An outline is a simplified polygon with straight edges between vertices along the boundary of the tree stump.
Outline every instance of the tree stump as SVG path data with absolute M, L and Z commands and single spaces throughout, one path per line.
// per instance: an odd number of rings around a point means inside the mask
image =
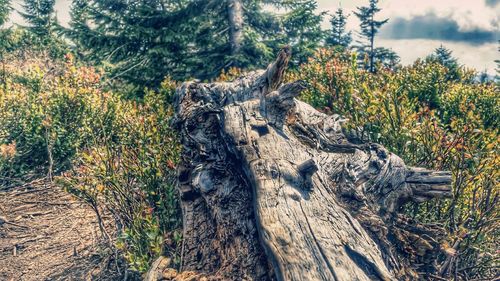
M 410 201 L 421 202 L 437 197 L 450 197 L 450 172 L 437 172 L 406 166 L 402 160 L 378 144 L 353 142 L 342 130 L 343 119 L 339 115 L 328 116 L 295 99 L 306 86 L 302 81 L 282 85 L 285 70 L 291 55 L 290 47 L 284 47 L 276 60 L 264 71 L 251 72 L 230 83 L 212 83 L 186 82 L 177 90 L 175 101 L 176 114 L 174 123 L 179 130 L 183 149 L 179 171 L 179 186 L 184 223 L 182 270 L 201 273 L 213 280 L 411 280 L 436 272 L 436 257 L 440 250 L 439 240 L 442 230 L 438 227 L 418 224 L 398 213 L 403 205 Z

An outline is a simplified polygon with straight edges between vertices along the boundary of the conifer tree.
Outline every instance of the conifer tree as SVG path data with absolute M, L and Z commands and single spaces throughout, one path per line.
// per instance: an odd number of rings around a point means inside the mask
M 433 58 L 444 66 L 450 69 L 452 69 L 458 67 L 458 63 L 457 59 L 452 56 L 452 51 L 448 49 L 442 45 L 439 45 L 441 46 L 437 48 L 432 56 L 432 58 Z
M 301 64 L 322 43 L 323 35 L 320 26 L 324 13 L 316 14 L 317 4 L 315 0 L 302 0 L 298 1 L 282 0 L 271 1 L 259 0 L 227 0 L 219 1 L 196 20 L 194 25 L 198 27 L 195 40 L 199 52 L 193 58 L 194 64 L 195 76 L 204 79 L 213 77 L 228 67 L 235 67 L 249 69 L 266 67 L 268 62 L 272 59 L 277 51 L 284 45 L 291 45 L 294 53 L 292 64 Z M 280 10 L 279 15 L 266 10 L 266 4 Z
M 251 34 L 252 29 L 245 26 L 245 35 L 242 31 L 241 12 L 246 18 L 247 14 L 257 14 L 262 11 L 254 1 L 247 1 L 244 13 L 242 6 L 231 11 L 239 1 L 226 0 L 222 1 L 191 0 L 73 0 L 70 27 L 65 34 L 74 42 L 80 52 L 95 63 L 105 63 L 109 68 L 111 77 L 131 83 L 140 87 L 157 87 L 167 75 L 179 80 L 195 77 L 205 79 L 217 76 L 221 69 L 233 66 L 244 67 L 257 57 L 262 56 L 262 52 L 253 51 L 252 56 L 245 53 L 253 46 L 247 42 L 249 38 L 255 42 L 264 40 L 262 34 L 255 35 Z M 262 27 L 268 24 L 265 15 L 254 24 Z M 230 13 L 233 18 L 232 29 L 230 25 Z M 273 51 L 266 50 L 269 56 Z
M 383 47 L 379 47 L 374 50 L 375 56 L 374 54 L 376 64 L 379 63 L 386 68 L 393 70 L 395 70 L 398 66 L 400 62 L 400 58 L 398 54 L 396 53 L 391 49 L 385 48 Z
M 70 29 L 66 30 L 66 35 L 75 43 L 76 51 L 95 64 L 102 64 L 108 68 L 111 81 L 125 81 L 137 86 L 135 90 L 141 91 L 144 87 L 158 87 L 167 74 L 176 79 L 181 79 L 186 77 L 187 68 L 184 62 L 188 56 L 189 44 L 195 30 L 189 24 L 189 19 L 195 13 L 201 13 L 210 1 L 164 0 L 73 0 L 71 14 Z
M 195 38 L 196 46 L 198 51 L 189 64 L 195 72 L 194 76 L 204 79 L 213 77 L 228 67 L 235 67 L 249 69 L 266 67 L 268 62 L 272 59 L 277 51 L 284 45 L 291 45 L 294 53 L 292 65 L 303 63 L 321 43 L 324 36 L 320 26 L 324 13 L 316 14 L 317 4 L 315 0 L 302 0 L 298 1 L 282 0 L 269 1 L 263 0 L 227 0 L 218 2 L 194 21 L 193 25 L 198 27 Z M 266 5 L 270 5 L 280 11 L 279 15 L 265 9 Z
M 209 79 L 215 77 L 224 69 L 232 67 L 249 69 L 266 66 L 268 62 L 274 56 L 276 39 L 279 35 L 280 25 L 277 18 L 273 13 L 264 10 L 263 0 L 225 0 L 216 1 L 203 12 L 191 17 L 189 25 L 195 28 L 193 41 L 195 47 L 189 57 L 188 67 L 193 76 L 202 79 Z
M 157 87 L 166 75 L 179 80 L 190 78 L 213 79 L 224 69 L 235 67 L 248 69 L 266 67 L 281 45 L 290 44 L 295 47 L 295 58 L 302 60 L 320 44 L 323 36 L 320 27 L 322 15 L 315 15 L 316 1 L 312 0 L 291 1 L 286 0 L 267 1 L 263 0 L 90 0 L 73 0 L 71 27 L 66 33 L 85 56 L 95 62 L 105 63 L 111 71 L 111 77 L 123 80 L 139 86 Z M 272 5 L 277 8 L 286 9 L 286 13 L 280 16 L 266 9 L 266 5 Z
M 7 30 L 1 29 L 2 27 L 8 20 L 11 9 L 10 0 L 0 0 L 0 65 L 1 63 L 0 72 L 0 87 L 5 87 L 6 75 L 4 64 L 4 59 L 5 53 L 8 47 L 8 39 L 9 31 Z
M 324 32 L 321 28 L 321 23 L 326 13 L 324 12 L 316 14 L 317 6 L 317 0 L 300 0 L 298 1 L 283 1 L 283 6 L 289 11 L 282 18 L 282 27 L 283 25 L 281 45 L 291 45 L 294 54 L 292 57 L 292 66 L 296 66 L 307 61 L 308 57 L 312 56 L 315 50 L 319 48 L 324 40 Z
M 496 60 L 495 61 L 496 65 L 497 63 L 496 72 L 495 79 L 496 83 L 500 86 L 500 59 Z M 497 50 L 500 52 L 500 46 L 499 46 Z M 498 42 L 499 44 L 500 45 L 500 39 Z
M 5 24 L 8 20 L 11 9 L 10 2 L 10 0 L 0 0 L 0 27 Z
M 64 30 L 70 38 L 75 39 L 75 41 L 81 41 L 76 38 L 82 35 L 83 39 L 90 31 L 87 24 L 89 19 L 89 8 L 87 0 L 73 0 L 71 5 L 70 14 L 70 19 L 69 24 L 71 28 Z
M 483 71 L 479 73 L 479 78 L 478 76 L 479 82 L 479 83 L 486 84 L 484 83 L 489 83 L 490 81 L 489 74 L 488 76 L 487 70 L 483 70 Z
M 55 3 L 55 0 L 24 0 L 23 8 L 25 12 L 20 12 L 21 15 L 28 24 L 31 32 L 36 35 L 40 38 L 45 38 L 50 36 L 56 27 L 57 23 L 55 16 L 55 11 L 54 7 Z
M 11 30 L 10 28 L 4 29 L 2 29 L 3 25 L 8 21 L 10 13 L 12 8 L 10 5 L 10 0 L 0 0 L 0 60 L 3 60 L 5 53 L 7 50 L 9 46 L 9 37 Z
M 351 32 L 346 32 L 346 25 L 348 16 L 345 15 L 343 9 L 339 8 L 331 18 L 330 20 L 331 28 L 328 32 L 328 34 L 325 42 L 327 46 L 340 46 L 344 48 L 348 47 L 352 41 Z
M 460 79 L 460 66 L 457 59 L 452 55 L 452 51 L 448 49 L 442 45 L 436 49 L 435 49 L 434 53 L 427 57 L 427 61 L 436 62 L 442 65 L 448 69 L 448 74 L 447 72 L 446 77 L 447 81 Z
M 388 19 L 380 20 L 379 21 L 375 19 L 375 15 L 382 10 L 378 6 L 378 0 L 369 0 L 369 5 L 365 7 L 358 7 L 356 12 L 353 13 L 358 17 L 361 22 L 360 26 L 361 30 L 360 35 L 365 39 L 367 43 L 363 45 L 359 48 L 360 53 L 368 55 L 368 68 L 371 73 L 375 72 L 375 68 L 376 52 L 374 44 L 376 34 L 378 33 L 380 29 L 384 24 L 388 22 Z

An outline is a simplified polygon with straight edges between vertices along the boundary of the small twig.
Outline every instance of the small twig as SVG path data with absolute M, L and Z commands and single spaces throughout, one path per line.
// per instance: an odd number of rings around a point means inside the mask
M 44 212 L 38 211 L 40 212 L 29 212 L 22 215 L 23 217 L 32 216 L 42 216 L 54 213 L 52 211 L 48 211 Z
M 12 188 L 21 189 L 26 187 L 40 182 L 45 180 L 45 178 L 40 178 L 27 183 L 22 183 L 24 182 L 18 179 L 2 178 L 0 178 L 0 179 L 9 181 L 10 182 L 14 181 L 18 183 L 19 184 L 10 185 L 0 188 L 0 191 L 6 191 Z
M 68 203 L 55 203 L 44 201 L 21 201 L 22 203 L 29 204 L 40 204 L 52 206 L 66 206 L 77 203 L 78 202 Z
M 48 186 L 47 188 L 39 189 L 33 189 L 22 192 L 12 194 L 15 196 L 18 196 L 27 194 L 39 192 L 48 190 L 50 189 Z
M 22 228 L 29 229 L 29 227 L 21 225 L 11 222 L 7 221 L 8 220 L 4 217 L 0 217 L 0 226 L 4 224 L 10 225 Z
M 50 239 L 49 237 L 43 236 L 37 236 L 37 237 L 29 239 L 24 240 L 20 242 L 16 243 L 16 245 L 21 245 L 26 244 L 31 242 L 35 242 L 42 239 Z
M 52 182 L 53 180 L 53 163 L 54 165 L 52 153 L 53 144 L 51 144 L 50 139 L 49 129 L 47 127 L 45 131 L 46 143 L 47 155 L 48 157 L 49 165 L 47 173 L 47 178 L 49 182 Z
M 448 279 L 443 278 L 436 275 L 430 274 L 429 276 L 432 278 L 439 280 L 448 281 Z

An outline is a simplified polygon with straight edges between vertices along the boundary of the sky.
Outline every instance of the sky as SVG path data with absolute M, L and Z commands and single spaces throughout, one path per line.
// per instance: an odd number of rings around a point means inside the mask
M 375 42 L 375 46 L 390 48 L 400 55 L 402 64 L 409 64 L 417 59 L 428 55 L 441 45 L 453 51 L 453 55 L 458 58 L 460 63 L 468 67 L 474 68 L 479 71 L 487 70 L 489 74 L 494 74 L 496 65 L 494 60 L 500 59 L 499 47 L 500 33 L 500 0 L 379 0 L 379 6 L 382 10 L 378 15 L 378 19 L 384 19 L 389 18 L 389 22 L 382 28 Z M 323 11 L 333 14 L 336 9 L 342 7 L 349 15 L 347 28 L 355 34 L 359 29 L 359 22 L 352 12 L 358 7 L 366 4 L 369 0 L 318 0 L 318 12 Z M 69 12 L 70 0 L 56 0 L 56 8 L 59 21 L 63 24 L 69 20 Z M 13 12 L 12 21 L 17 23 L 21 22 L 20 16 Z M 15 8 L 19 10 L 22 0 L 13 0 Z M 323 24 L 324 29 L 329 28 L 328 15 Z
M 389 22 L 382 28 L 378 37 L 375 42 L 375 46 L 391 48 L 400 56 L 402 64 L 410 64 L 418 58 L 425 57 L 441 45 L 453 51 L 453 55 L 458 58 L 460 63 L 468 67 L 474 68 L 479 71 L 487 70 L 489 74 L 494 74 L 496 65 L 495 60 L 500 58 L 499 45 L 500 35 L 500 0 L 379 0 L 379 7 L 383 9 L 379 12 L 377 20 L 389 18 Z M 352 12 L 358 7 L 366 4 L 369 0 L 352 0 L 348 1 L 328 0 L 318 0 L 319 10 L 328 12 L 332 14 L 337 8 L 341 7 L 347 12 L 351 14 L 348 19 L 347 28 L 354 31 L 359 31 L 359 22 Z M 324 22 L 323 27 L 328 29 L 328 22 Z

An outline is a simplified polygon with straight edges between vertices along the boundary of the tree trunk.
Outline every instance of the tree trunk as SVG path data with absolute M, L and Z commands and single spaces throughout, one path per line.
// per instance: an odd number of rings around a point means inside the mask
M 234 56 L 238 55 L 240 51 L 243 38 L 243 11 L 242 0 L 228 0 L 228 10 L 229 22 L 230 30 L 229 28 L 230 35 L 230 39 L 231 55 Z
M 374 22 L 373 14 L 372 14 L 370 23 L 371 27 L 370 38 L 370 72 L 373 73 L 375 72 L 374 59 L 374 38 L 376 34 L 374 26 L 375 23 Z
M 422 202 L 431 198 L 450 196 L 450 173 L 407 167 L 401 159 L 378 144 L 354 142 L 342 132 L 341 126 L 344 120 L 338 115 L 328 116 L 295 99 L 305 87 L 302 81 L 281 85 L 291 52 L 288 46 L 280 52 L 277 60 L 264 71 L 252 72 L 231 83 L 184 83 L 177 91 L 175 100 L 176 120 L 184 149 L 179 170 L 179 188 L 184 219 L 184 241 L 182 261 L 182 270 L 199 272 L 214 280 L 401 280 L 418 278 L 418 274 L 427 275 L 436 271 L 435 260 L 440 248 L 438 241 L 442 231 L 438 227 L 420 225 L 399 214 L 402 205 L 409 201 Z

